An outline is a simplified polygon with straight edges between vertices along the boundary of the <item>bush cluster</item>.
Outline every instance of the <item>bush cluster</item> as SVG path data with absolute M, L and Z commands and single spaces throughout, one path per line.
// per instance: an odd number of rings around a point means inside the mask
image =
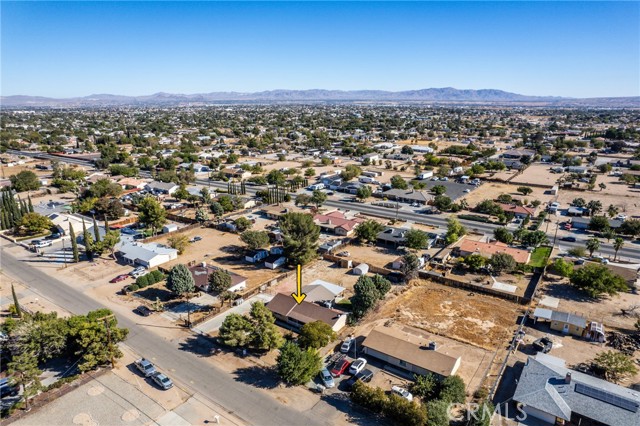
M 129 285 L 128 290 L 132 292 L 146 287 L 157 283 L 165 279 L 165 276 L 160 270 L 156 270 L 144 275 L 137 278 L 135 284 Z

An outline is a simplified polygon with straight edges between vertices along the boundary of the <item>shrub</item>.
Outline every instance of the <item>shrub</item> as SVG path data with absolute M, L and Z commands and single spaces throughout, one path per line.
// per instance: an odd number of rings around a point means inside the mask
M 139 277 L 136 279 L 136 284 L 137 284 L 139 288 L 143 288 L 149 285 L 149 277 L 148 275 L 144 275 Z
M 139 288 L 140 287 L 136 284 L 132 284 L 128 286 L 128 291 L 131 292 L 137 291 Z

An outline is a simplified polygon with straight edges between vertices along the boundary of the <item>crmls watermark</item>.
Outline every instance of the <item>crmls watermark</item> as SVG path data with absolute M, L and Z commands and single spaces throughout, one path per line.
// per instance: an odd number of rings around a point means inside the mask
M 479 420 L 493 417 L 496 414 L 506 418 L 511 418 L 509 411 L 509 404 L 499 404 L 492 410 L 486 404 L 468 403 L 461 404 L 459 403 L 454 403 L 448 405 L 448 415 L 450 421 L 464 421 Z M 516 414 L 514 418 L 520 422 L 527 419 L 527 413 L 523 410 L 523 406 L 518 403 L 515 407 L 516 413 L 511 413 L 512 415 Z

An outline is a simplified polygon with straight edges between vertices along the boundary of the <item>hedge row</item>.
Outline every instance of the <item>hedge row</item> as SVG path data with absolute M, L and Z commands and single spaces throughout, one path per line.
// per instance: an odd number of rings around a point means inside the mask
M 159 282 L 165 279 L 165 275 L 159 270 L 156 270 L 144 275 L 137 278 L 135 284 L 130 285 L 128 289 L 130 291 L 135 291 L 137 290 Z

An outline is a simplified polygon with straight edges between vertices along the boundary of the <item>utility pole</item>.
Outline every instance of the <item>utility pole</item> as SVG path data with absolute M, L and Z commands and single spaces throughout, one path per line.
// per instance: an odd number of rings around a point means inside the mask
M 97 319 L 97 321 L 101 321 L 104 320 L 107 333 L 108 343 L 110 353 L 110 357 L 111 363 L 112 368 L 115 368 L 115 364 L 113 352 L 113 348 L 111 342 L 111 336 L 109 322 L 108 320 L 115 317 L 114 313 L 109 315 L 105 316 Z

